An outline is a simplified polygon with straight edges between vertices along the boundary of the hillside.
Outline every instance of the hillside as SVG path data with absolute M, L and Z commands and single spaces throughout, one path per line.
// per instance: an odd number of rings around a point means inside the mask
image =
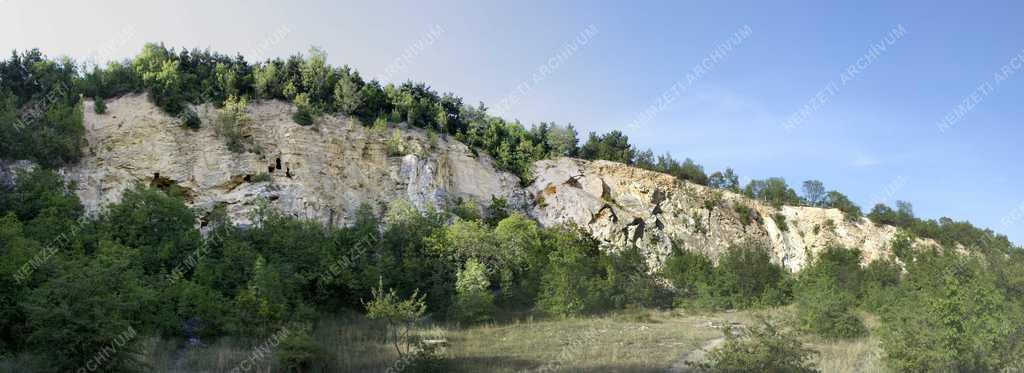
M 84 123 L 88 145 L 81 163 L 63 170 L 66 179 L 77 183 L 77 193 L 89 213 L 118 200 L 122 192 L 137 183 L 179 189 L 200 217 L 223 204 L 235 223 L 244 226 L 261 200 L 289 215 L 339 227 L 351 223 L 360 204 L 368 204 L 380 213 L 390 200 L 404 198 L 418 208 L 450 209 L 463 200 L 473 200 L 477 206 L 487 206 L 493 197 L 506 199 L 511 207 L 534 218 L 545 227 L 573 222 L 612 247 L 638 246 L 655 269 L 670 254 L 673 241 L 714 258 L 733 242 L 754 241 L 770 245 L 774 260 L 795 272 L 806 266 L 810 257 L 831 243 L 861 248 L 864 263 L 890 256 L 888 245 L 897 228 L 875 225 L 865 218 L 847 222 L 839 210 L 788 206 L 777 209 L 736 193 L 709 188 L 663 174 L 612 162 L 561 158 L 534 162 L 535 181 L 523 188 L 517 176 L 497 169 L 490 157 L 446 136 L 432 138 L 425 130 L 394 123 L 385 131 L 371 129 L 341 115 L 322 116 L 312 128 L 293 123 L 294 105 L 278 101 L 262 101 L 250 104 L 247 111 L 250 120 L 241 128 L 250 151 L 232 153 L 210 125 L 194 130 L 184 128 L 139 93 L 109 100 L 106 114 L 94 114 L 92 101 L 85 102 Z M 397 129 L 407 154 L 389 154 L 388 141 Z M 213 123 L 218 110 L 207 104 L 196 109 L 204 123 Z M 741 217 L 736 206 L 747 207 L 757 215 Z

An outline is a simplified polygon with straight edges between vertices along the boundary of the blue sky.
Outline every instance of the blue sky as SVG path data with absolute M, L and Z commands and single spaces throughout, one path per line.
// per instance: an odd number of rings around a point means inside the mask
M 171 46 L 204 47 L 251 56 L 285 56 L 317 45 L 327 50 L 332 64 L 349 64 L 368 76 L 425 81 L 440 91 L 453 91 L 469 102 L 483 101 L 496 109 L 511 95 L 516 102 L 501 108 L 502 114 L 529 124 L 545 120 L 573 124 L 582 132 L 621 129 L 639 146 L 694 159 L 711 171 L 731 166 L 746 180 L 781 175 L 794 186 L 811 177 L 848 194 L 867 211 L 873 201 L 911 200 L 919 217 L 966 219 L 1009 235 L 1016 243 L 1024 242 L 1024 168 L 1019 150 L 1024 136 L 1024 67 L 1024 2 L 850 2 L 826 6 L 820 2 L 605 2 L 439 2 L 345 2 L 181 1 L 156 5 L 130 1 L 65 2 L 40 0 L 0 0 L 0 47 L 7 50 L 38 47 L 51 56 L 66 55 L 104 60 L 132 55 L 147 41 L 162 41 Z M 690 83 L 686 76 L 744 27 L 750 32 Z M 629 124 L 681 80 L 686 88 L 671 94 L 672 102 L 638 127 Z M 826 99 L 789 131 L 784 127 L 786 121 L 824 91 Z M 879 42 L 887 45 L 867 63 L 857 63 Z M 577 48 L 553 65 L 550 60 L 575 41 Z M 889 43 L 883 39 L 899 26 L 904 32 Z M 948 115 L 957 120 L 943 131 L 938 127 Z M 850 65 L 856 66 L 852 80 L 840 78 Z M 956 110 L 967 99 L 970 110 Z M 839 90 L 823 91 L 832 82 Z

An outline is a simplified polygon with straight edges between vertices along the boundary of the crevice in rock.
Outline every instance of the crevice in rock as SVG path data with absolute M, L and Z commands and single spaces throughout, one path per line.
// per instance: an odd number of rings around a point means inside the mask
M 611 189 L 603 179 L 601 179 L 602 186 L 602 190 L 601 199 L 606 202 L 613 201 L 613 199 L 611 193 Z
M 655 206 L 652 210 L 651 214 L 653 215 L 657 215 L 663 213 L 663 211 L 661 208 L 661 203 L 659 202 L 657 202 Z
M 641 217 L 635 217 L 634 220 L 625 226 L 624 231 L 628 233 L 630 227 L 635 227 L 633 234 L 631 238 L 627 236 L 627 238 L 631 243 L 635 245 L 638 240 L 643 237 L 646 225 L 646 223 Z
M 579 181 L 579 179 L 583 177 L 582 173 L 581 175 L 573 176 L 564 182 L 564 184 L 578 189 L 582 189 L 582 185 Z
M 656 188 L 652 194 L 651 201 L 652 204 L 658 205 L 666 199 L 666 193 L 660 189 Z
M 613 223 L 618 223 L 618 218 L 613 208 L 609 204 L 604 204 L 601 209 L 599 209 L 597 213 L 593 214 L 591 219 L 587 224 L 592 224 L 598 221 L 601 217 L 605 215 L 605 209 L 609 212 L 611 219 Z

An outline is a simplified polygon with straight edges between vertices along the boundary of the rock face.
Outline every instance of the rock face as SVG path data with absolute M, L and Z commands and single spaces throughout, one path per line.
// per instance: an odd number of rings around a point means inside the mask
M 536 180 L 528 189 L 535 198 L 533 214 L 544 226 L 572 222 L 606 241 L 613 247 L 636 245 L 656 269 L 671 252 L 672 242 L 684 248 L 702 252 L 716 259 L 729 245 L 745 242 L 761 243 L 772 248 L 773 258 L 793 272 L 803 268 L 815 254 L 830 244 L 861 248 L 864 263 L 889 256 L 889 242 L 898 230 L 890 226 L 877 226 L 865 219 L 853 222 L 846 221 L 839 210 L 788 206 L 777 209 L 732 192 L 718 190 L 679 180 L 671 176 L 606 161 L 586 161 L 564 158 L 537 162 L 535 166 Z
M 224 139 L 213 131 L 217 110 L 208 105 L 197 108 L 204 125 L 199 130 L 186 130 L 139 94 L 108 101 L 107 115 L 94 115 L 89 101 L 84 109 L 88 146 L 81 164 L 62 171 L 66 178 L 77 183 L 77 192 L 88 211 L 95 212 L 118 200 L 124 191 L 137 183 L 178 189 L 201 217 L 217 206 L 223 206 L 238 225 L 249 224 L 250 214 L 262 201 L 284 213 L 337 226 L 348 224 L 361 204 L 368 204 L 378 212 L 395 199 L 406 199 L 418 208 L 448 208 L 462 200 L 474 200 L 478 206 L 487 206 L 493 196 L 508 199 L 510 206 L 537 219 L 544 227 L 568 223 L 578 225 L 612 248 L 637 246 L 657 269 L 671 251 L 672 243 L 717 257 L 732 243 L 755 242 L 771 247 L 773 259 L 794 272 L 804 267 L 812 256 L 830 243 L 862 248 L 865 262 L 889 256 L 888 244 L 897 229 L 875 225 L 866 220 L 846 222 L 839 210 L 788 206 L 777 209 L 740 195 L 681 181 L 667 175 L 610 162 L 565 158 L 540 161 L 534 165 L 535 182 L 523 188 L 517 176 L 497 170 L 492 159 L 454 140 L 429 136 L 426 132 L 401 125 L 389 127 L 386 131 L 371 130 L 343 116 L 325 116 L 308 128 L 292 122 L 293 105 L 274 101 L 249 104 L 250 122 L 241 128 L 249 152 L 230 152 Z M 32 166 L 23 162 L 0 162 L 0 182 L 7 182 L 18 171 Z M 388 140 L 398 130 L 407 155 L 388 155 Z
M 207 105 L 197 108 L 204 125 L 198 130 L 189 130 L 148 102 L 142 94 L 109 101 L 107 114 L 96 116 L 86 102 L 84 121 L 89 145 L 85 159 L 77 166 L 67 171 L 68 178 L 77 182 L 79 194 L 88 211 L 96 211 L 104 205 L 119 199 L 123 191 L 137 183 L 153 185 L 175 185 L 185 192 L 186 200 L 202 214 L 222 204 L 238 224 L 248 224 L 249 214 L 261 199 L 286 214 L 334 225 L 343 225 L 351 221 L 360 204 L 367 203 L 376 209 L 396 198 L 406 199 L 418 208 L 434 207 L 445 208 L 460 198 L 475 200 L 485 206 L 493 196 L 506 198 L 514 204 L 524 200 L 517 176 L 495 170 L 491 159 L 485 155 L 476 156 L 466 145 L 441 138 L 431 139 L 422 131 L 394 127 L 384 131 L 373 131 L 344 117 L 326 116 L 310 127 L 299 126 L 290 119 L 294 109 L 290 104 L 273 101 L 250 105 L 248 111 L 251 121 L 242 127 L 242 133 L 252 152 L 236 153 L 228 150 L 225 140 L 212 129 L 217 110 Z M 388 156 L 386 140 L 395 130 L 400 131 L 404 147 L 411 153 L 403 156 Z

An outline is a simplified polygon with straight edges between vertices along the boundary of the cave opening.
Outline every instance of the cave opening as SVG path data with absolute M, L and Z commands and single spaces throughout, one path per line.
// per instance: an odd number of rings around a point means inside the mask
M 276 169 L 278 170 L 282 169 L 282 162 L 280 158 L 278 158 L 280 157 L 276 158 Z

